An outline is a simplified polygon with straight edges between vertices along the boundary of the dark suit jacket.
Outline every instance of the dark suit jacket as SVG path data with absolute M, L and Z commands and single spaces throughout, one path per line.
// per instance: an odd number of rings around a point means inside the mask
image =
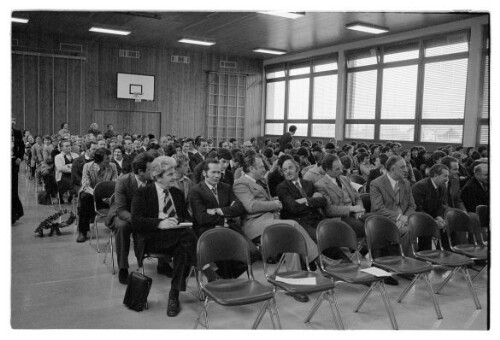
M 371 208 L 371 213 L 375 213 L 380 214 L 389 218 L 395 222 L 398 218 L 396 195 L 388 178 L 387 173 L 371 182 L 370 190 Z M 400 205 L 403 215 L 407 216 L 415 211 L 416 205 L 412 193 L 410 184 L 408 180 L 399 180 L 400 196 Z
M 284 151 L 286 144 L 287 144 L 292 142 L 292 137 L 291 133 L 287 131 L 281 137 L 279 141 L 280 147 L 280 151 L 284 152 Z
M 203 157 L 197 152 L 198 153 L 189 153 L 189 166 L 192 172 L 193 172 L 197 165 L 204 161 Z
M 80 187 L 81 185 L 82 176 L 83 168 L 86 162 L 85 155 L 83 155 L 73 160 L 71 172 L 71 185 L 74 187 Z
M 223 177 L 221 172 L 221 177 L 220 182 L 223 183 L 227 184 L 231 187 L 233 186 L 234 182 L 234 175 L 231 170 L 226 169 L 224 172 Z
M 430 178 L 424 178 L 412 186 L 412 192 L 416 206 L 416 212 L 424 212 L 435 218 L 439 216 L 444 218 L 444 214 L 446 207 L 446 189 L 441 187 L 436 190 L 433 185 Z
M 448 207 L 460 209 L 464 211 L 466 211 L 464 204 L 460 196 L 460 182 L 458 178 L 450 178 L 448 183 L 447 190 L 447 195 L 445 196 Z
M 277 196 L 276 189 L 279 184 L 284 181 L 284 177 L 283 177 L 278 169 L 274 171 L 269 173 L 267 179 L 269 190 L 272 197 L 273 197 Z
M 472 176 L 462 189 L 461 194 L 461 198 L 465 207 L 468 212 L 476 212 L 476 207 L 479 205 L 489 205 L 489 197 L 488 192 L 485 191 L 475 176 Z
M 116 215 L 122 220 L 131 223 L 131 210 L 132 202 L 133 198 L 138 186 L 134 173 L 129 173 L 123 175 L 118 178 L 116 182 L 115 191 L 114 202 L 111 207 L 106 218 L 105 224 L 110 227 L 113 222 Z
M 23 138 L 22 133 L 21 131 L 16 129 L 12 129 L 12 134 L 14 138 L 13 144 L 13 155 L 15 158 L 19 158 L 21 160 L 23 159 L 25 151 L 25 145 L 22 139 Z
M 158 218 L 159 210 L 159 204 L 155 183 L 151 183 L 143 187 L 137 189 L 132 201 L 131 214 L 132 230 L 140 234 L 143 234 L 146 240 L 162 238 L 162 230 L 158 229 L 157 227 L 162 220 Z M 187 205 L 184 199 L 183 193 L 179 189 L 171 187 L 169 191 L 172 197 L 179 222 L 192 221 L 192 219 L 187 209 Z
M 122 161 L 122 167 L 116 162 L 114 158 L 110 161 L 115 164 L 117 169 L 118 175 L 119 176 L 123 174 L 126 174 L 132 171 L 131 162 L 129 162 L 129 159 L 124 157 Z
M 365 190 L 368 194 L 370 191 L 370 183 L 375 179 L 383 175 L 382 174 L 380 170 L 381 169 L 374 169 L 370 170 L 367 180 L 365 188 Z
M 325 207 L 326 201 L 324 197 L 312 197 L 316 191 L 312 182 L 304 180 L 300 180 L 301 185 L 306 195 L 308 204 L 298 204 L 295 200 L 303 197 L 298 188 L 290 180 L 284 180 L 277 186 L 276 191 L 280 201 L 282 202 L 283 208 L 281 212 L 281 219 L 293 219 L 302 225 L 306 225 L 315 228 L 322 218 L 322 216 L 318 209 Z
M 204 181 L 202 181 L 191 188 L 189 195 L 189 201 L 193 214 L 194 224 L 195 222 L 194 228 L 202 232 L 203 231 L 218 226 L 224 226 L 224 222 L 225 218 L 235 217 L 243 215 L 245 213 L 245 209 L 241 202 L 236 197 L 231 187 L 224 183 L 219 183 L 217 186 L 218 201 Z M 220 208 L 225 216 L 215 215 L 211 215 L 207 213 L 207 209 L 213 209 L 216 208 Z

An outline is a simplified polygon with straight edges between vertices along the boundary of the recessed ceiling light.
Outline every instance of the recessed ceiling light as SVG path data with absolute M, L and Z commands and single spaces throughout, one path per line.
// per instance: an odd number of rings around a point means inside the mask
M 278 55 L 286 54 L 288 52 L 281 50 L 268 49 L 262 48 L 257 48 L 259 49 L 254 49 L 253 52 L 262 53 L 264 53 Z
M 288 12 L 274 11 L 271 11 L 267 12 L 257 12 L 259 13 L 269 15 L 277 16 L 292 19 L 296 19 L 305 16 L 305 13 L 303 12 Z
M 18 18 L 12 17 L 11 20 L 12 22 L 21 23 L 25 23 L 25 24 L 29 22 L 29 19 L 22 18 Z
M 389 29 L 384 27 L 374 25 L 357 22 L 346 25 L 346 28 L 349 29 L 368 33 L 375 34 L 380 34 L 384 33 L 389 32 Z
M 88 30 L 92 32 L 111 34 L 120 35 L 128 35 L 132 32 L 131 31 L 121 30 L 116 29 L 112 29 L 97 27 L 92 27 Z
M 204 40 L 200 40 L 187 38 L 183 38 L 179 40 L 178 41 L 178 42 L 190 44 L 200 45 L 205 46 L 211 46 L 215 44 L 215 42 L 211 41 Z

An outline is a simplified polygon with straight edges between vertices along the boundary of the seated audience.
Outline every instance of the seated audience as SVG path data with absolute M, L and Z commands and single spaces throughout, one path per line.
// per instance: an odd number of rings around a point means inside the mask
M 70 191 L 68 199 L 68 203 L 71 203 L 73 196 L 73 188 L 71 184 L 71 180 L 72 164 L 75 159 L 78 158 L 78 154 L 74 153 L 71 153 L 71 143 L 67 140 L 63 140 L 60 142 L 61 148 L 61 152 L 55 158 L 55 166 L 56 170 L 55 174 L 55 178 L 57 185 L 60 203 L 64 204 L 63 195 L 65 192 Z

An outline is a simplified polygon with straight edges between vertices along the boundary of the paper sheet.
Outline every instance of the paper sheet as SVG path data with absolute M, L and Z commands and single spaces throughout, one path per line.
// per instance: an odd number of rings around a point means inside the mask
M 284 278 L 277 276 L 276 277 L 276 281 L 278 281 L 289 284 L 296 285 L 316 285 L 316 278 L 314 277 L 300 278 Z
M 361 271 L 378 277 L 382 277 L 391 276 L 391 273 L 387 272 L 386 271 L 376 267 L 371 267 L 369 268 L 361 269 Z

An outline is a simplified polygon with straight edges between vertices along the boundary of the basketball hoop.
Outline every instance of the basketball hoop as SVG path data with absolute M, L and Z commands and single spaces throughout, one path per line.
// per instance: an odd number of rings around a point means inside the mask
M 133 94 L 134 98 L 134 100 L 136 103 L 140 103 L 142 101 L 139 97 L 139 94 Z

